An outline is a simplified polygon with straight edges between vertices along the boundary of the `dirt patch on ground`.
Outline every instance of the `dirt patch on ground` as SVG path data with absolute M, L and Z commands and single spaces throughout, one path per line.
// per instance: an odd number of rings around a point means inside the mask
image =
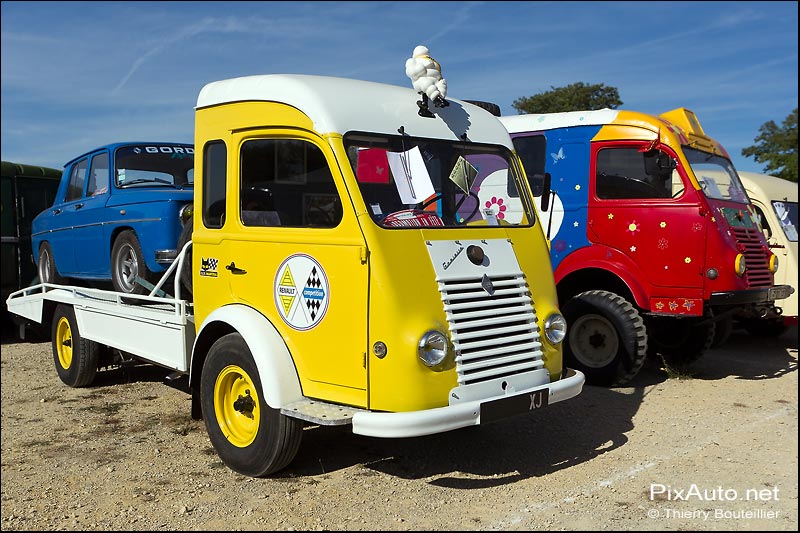
M 532 414 L 487 425 L 421 438 L 384 440 L 353 435 L 348 428 L 306 427 L 299 455 L 287 469 L 268 479 L 252 479 L 232 472 L 221 463 L 210 444 L 202 421 L 191 420 L 189 395 L 163 384 L 168 371 L 147 365 L 103 371 L 91 388 L 73 389 L 62 384 L 55 373 L 49 341 L 16 342 L 6 330 L 2 346 L 2 530 L 592 530 L 798 530 L 798 430 L 797 331 L 767 341 L 736 332 L 726 347 L 710 351 L 692 367 L 692 376 L 671 377 L 651 360 L 628 388 L 606 389 L 587 386 L 579 397 Z

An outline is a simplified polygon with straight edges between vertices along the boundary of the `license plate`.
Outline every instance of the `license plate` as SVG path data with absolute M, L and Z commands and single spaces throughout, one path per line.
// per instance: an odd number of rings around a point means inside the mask
M 768 297 L 769 300 L 774 300 L 783 299 L 787 298 L 790 294 L 787 286 L 779 286 L 775 287 L 769 288 Z
M 481 404 L 481 423 L 489 422 L 535 410 L 543 408 L 548 405 L 549 397 L 549 389 L 546 388 L 533 391 L 530 393 L 489 401 Z

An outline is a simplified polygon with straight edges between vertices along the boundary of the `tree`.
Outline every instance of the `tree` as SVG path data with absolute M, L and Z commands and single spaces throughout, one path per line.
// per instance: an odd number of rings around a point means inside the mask
M 764 173 L 772 175 L 798 183 L 798 108 L 795 108 L 785 119 L 780 128 L 771 120 L 763 124 L 759 130 L 760 134 L 754 139 L 755 145 L 742 149 L 742 155 L 746 157 L 754 157 L 756 162 L 765 164 Z
M 531 113 L 549 113 L 575 111 L 592 110 L 607 108 L 615 109 L 623 104 L 619 97 L 618 89 L 614 87 L 607 87 L 602 84 L 589 85 L 582 82 L 578 82 L 567 86 L 558 88 L 551 86 L 551 90 L 528 97 L 522 97 L 515 100 L 512 105 L 520 114 Z

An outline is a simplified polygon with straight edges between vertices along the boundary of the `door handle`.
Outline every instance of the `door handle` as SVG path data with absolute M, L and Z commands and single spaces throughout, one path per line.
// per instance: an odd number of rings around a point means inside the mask
M 228 269 L 233 274 L 239 275 L 243 274 L 246 274 L 247 272 L 246 270 L 236 267 L 235 262 L 231 262 L 230 264 L 226 266 L 227 271 Z
M 63 211 L 60 209 L 55 209 L 54 211 L 53 209 L 53 214 L 56 215 L 60 214 Z
M 77 210 L 82 208 L 84 205 L 83 203 L 79 203 L 75 205 L 75 209 Z

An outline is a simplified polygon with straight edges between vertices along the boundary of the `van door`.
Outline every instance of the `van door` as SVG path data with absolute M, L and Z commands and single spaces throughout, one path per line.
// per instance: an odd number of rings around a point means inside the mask
M 367 304 L 368 272 L 365 243 L 332 151 L 319 137 L 309 133 L 271 131 L 234 134 L 234 143 L 238 148 L 238 171 L 230 175 L 237 191 L 229 191 L 228 214 L 225 225 L 229 239 L 217 266 L 218 274 L 227 276 L 233 298 L 254 308 L 266 316 L 281 333 L 294 360 L 305 396 L 364 407 L 367 401 Z
M 708 217 L 687 177 L 681 169 L 672 167 L 678 157 L 664 150 L 647 150 L 647 143 L 627 143 L 621 144 L 593 143 L 590 173 L 593 179 L 589 211 L 589 231 L 594 241 L 615 249 L 627 256 L 645 272 L 651 285 L 702 289 L 707 225 Z
M 20 263 L 19 267 L 21 288 L 29 285 L 37 275 L 36 267 L 32 259 L 33 253 L 31 240 L 32 230 L 32 221 L 38 214 L 47 209 L 53 204 L 59 184 L 59 179 L 28 176 L 21 175 L 16 177 L 17 194 L 16 199 L 17 228 L 19 235 L 19 253 Z

